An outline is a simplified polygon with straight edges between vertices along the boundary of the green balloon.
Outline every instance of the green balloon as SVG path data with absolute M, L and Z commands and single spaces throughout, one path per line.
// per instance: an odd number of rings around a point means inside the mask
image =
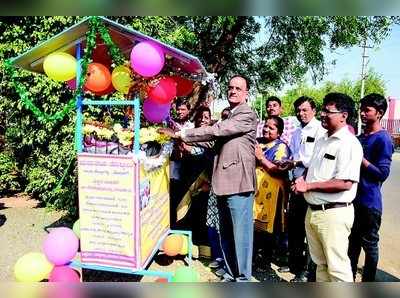
M 175 274 L 172 279 L 172 282 L 198 282 L 199 280 L 199 274 L 193 268 L 184 266 L 179 268 L 175 271 Z
M 80 219 L 79 219 L 74 223 L 73 227 L 73 231 L 78 238 L 80 238 Z

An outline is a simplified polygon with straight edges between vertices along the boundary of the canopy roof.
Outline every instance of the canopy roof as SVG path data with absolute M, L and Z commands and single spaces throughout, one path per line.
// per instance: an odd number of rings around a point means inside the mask
M 43 61 L 46 56 L 55 51 L 61 51 L 69 53 L 76 56 L 76 45 L 81 41 L 83 48 L 86 46 L 86 33 L 88 30 L 89 17 L 88 17 L 53 37 L 43 42 L 17 57 L 12 60 L 13 64 L 26 70 L 38 73 L 44 73 L 43 66 Z M 173 66 L 178 67 L 183 71 L 192 74 L 197 74 L 201 76 L 206 74 L 206 70 L 198 58 L 141 33 L 135 30 L 126 27 L 104 17 L 99 17 L 107 28 L 113 41 L 120 49 L 128 60 L 132 48 L 136 43 L 144 41 L 152 41 L 162 47 L 165 54 L 172 57 L 171 62 Z

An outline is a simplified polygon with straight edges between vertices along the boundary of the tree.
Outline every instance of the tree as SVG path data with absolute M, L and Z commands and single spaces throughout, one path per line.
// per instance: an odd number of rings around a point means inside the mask
M 357 45 L 366 38 L 376 44 L 387 35 L 394 19 L 383 17 L 262 17 L 228 16 L 207 16 L 205 17 L 112 17 L 110 18 L 200 57 L 209 72 L 216 74 L 218 81 L 224 86 L 228 77 L 235 73 L 242 73 L 250 78 L 255 91 L 270 93 L 288 83 L 297 83 L 309 69 L 316 80 L 321 79 L 325 73 L 324 46 L 333 49 Z M 69 208 L 72 212 L 76 211 L 76 178 L 74 158 L 73 137 L 75 116 L 73 112 L 61 121 L 43 124 L 38 121 L 33 114 L 21 105 L 17 95 L 3 69 L 5 59 L 17 56 L 40 42 L 44 41 L 79 21 L 82 17 L 37 17 L 4 17 L 0 19 L 0 68 L 2 76 L 0 83 L 0 123 L 4 128 L 5 145 L 1 159 L 8 165 L 0 168 L 0 191 L 6 191 L 10 188 L 6 185 L 20 186 L 20 190 L 26 190 L 48 203 L 59 208 Z M 29 96 L 40 109 L 51 115 L 66 104 L 72 95 L 63 84 L 50 81 L 44 76 L 18 71 L 17 81 L 27 88 Z M 191 104 L 196 106 L 206 99 L 210 85 L 197 85 Z M 7 177 L 7 182 L 3 183 L 2 177 Z M 215 97 L 221 96 L 217 90 Z M 261 36 L 260 40 L 256 43 L 256 38 Z

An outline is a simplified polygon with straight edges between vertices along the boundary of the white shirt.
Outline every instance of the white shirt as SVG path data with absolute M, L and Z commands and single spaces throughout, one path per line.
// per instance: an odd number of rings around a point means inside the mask
M 301 161 L 305 167 L 296 167 L 293 171 L 293 176 L 296 178 L 300 177 L 308 166 L 317 140 L 324 136 L 327 130 L 323 128 L 320 122 L 315 117 L 303 127 L 298 127 L 294 132 L 290 144 L 290 149 L 292 154 L 295 161 Z
M 304 197 L 309 204 L 314 204 L 318 205 L 335 202 L 352 202 L 356 194 L 358 184 L 363 153 L 362 147 L 356 137 L 349 132 L 348 128 L 345 126 L 329 137 L 327 133 L 316 142 L 309 166 L 306 178 L 306 183 L 315 182 L 321 182 L 328 181 L 333 179 L 350 180 L 354 182 L 350 190 L 342 191 L 335 193 L 326 193 L 311 191 L 305 193 Z

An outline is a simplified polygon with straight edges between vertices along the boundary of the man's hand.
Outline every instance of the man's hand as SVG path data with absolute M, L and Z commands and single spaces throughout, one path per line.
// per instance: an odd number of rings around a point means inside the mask
M 157 131 L 158 133 L 166 135 L 172 138 L 179 138 L 178 135 L 176 135 L 174 130 L 170 128 L 158 128 Z
M 302 175 L 301 177 L 297 178 L 291 188 L 295 193 L 304 193 L 308 191 L 308 185 L 306 181 L 304 179 Z

